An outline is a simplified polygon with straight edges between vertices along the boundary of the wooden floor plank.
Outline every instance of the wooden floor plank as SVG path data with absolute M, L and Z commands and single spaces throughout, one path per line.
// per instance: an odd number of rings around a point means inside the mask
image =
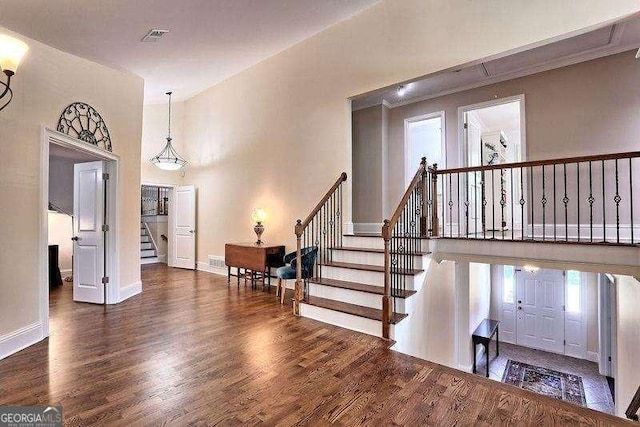
M 73 303 L 69 284 L 52 292 L 50 338 L 0 361 L 0 405 L 62 404 L 66 425 L 331 425 L 495 425 L 616 425 L 627 421 L 391 351 L 384 340 L 292 315 L 290 306 L 279 304 L 274 294 L 241 286 L 227 286 L 226 278 L 200 272 L 170 269 L 160 265 L 143 266 L 144 293 L 112 307 Z

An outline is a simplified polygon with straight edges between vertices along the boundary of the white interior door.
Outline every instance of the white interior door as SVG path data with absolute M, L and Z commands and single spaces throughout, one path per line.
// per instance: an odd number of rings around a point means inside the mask
M 521 270 L 517 272 L 517 300 L 518 308 L 517 331 L 517 344 L 558 353 L 564 353 L 564 277 L 561 271 L 543 270 L 533 273 Z
M 517 331 L 516 324 L 517 315 L 516 292 L 516 288 L 515 267 L 511 266 L 503 266 L 502 288 L 501 292 L 500 321 L 500 338 L 502 341 L 515 344 Z
M 171 247 L 173 266 L 188 269 L 195 269 L 196 265 L 196 190 L 195 186 L 184 186 L 174 188 L 174 208 L 173 229 Z
M 105 210 L 105 197 L 103 177 L 104 161 L 80 163 L 74 165 L 74 204 L 73 285 L 73 300 L 79 302 L 104 303 L 104 285 L 101 281 L 104 276 L 104 234 L 103 229 Z

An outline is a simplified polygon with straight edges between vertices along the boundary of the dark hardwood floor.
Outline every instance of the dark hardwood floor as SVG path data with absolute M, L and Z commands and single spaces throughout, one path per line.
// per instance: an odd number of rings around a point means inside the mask
M 205 273 L 170 269 L 160 265 L 143 267 L 144 293 L 105 310 L 100 306 L 72 303 L 70 283 L 51 294 L 51 338 L 0 361 L 0 405 L 62 404 L 66 425 L 310 425 L 336 423 L 344 425 L 562 425 L 620 425 L 626 421 L 390 351 L 383 340 L 291 315 L 291 306 L 277 304 L 275 294 L 233 284 L 228 288 L 226 278 Z

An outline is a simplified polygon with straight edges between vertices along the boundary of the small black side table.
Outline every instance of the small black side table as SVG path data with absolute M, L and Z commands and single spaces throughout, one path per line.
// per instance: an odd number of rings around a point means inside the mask
M 476 346 L 479 344 L 483 345 L 485 350 L 486 364 L 486 377 L 489 377 L 489 344 L 494 334 L 496 335 L 496 356 L 499 355 L 499 334 L 498 329 L 499 325 L 499 321 L 485 318 L 472 334 L 473 348 L 473 373 L 477 373 L 476 364 Z

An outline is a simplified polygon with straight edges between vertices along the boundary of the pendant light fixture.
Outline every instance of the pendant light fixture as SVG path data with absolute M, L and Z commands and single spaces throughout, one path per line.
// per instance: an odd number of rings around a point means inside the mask
M 172 145 L 171 130 L 171 98 L 172 92 L 168 92 L 165 94 L 169 96 L 169 113 L 167 142 L 163 150 L 157 155 L 149 160 L 160 169 L 174 171 L 182 168 L 188 163 L 183 157 L 179 155 Z

